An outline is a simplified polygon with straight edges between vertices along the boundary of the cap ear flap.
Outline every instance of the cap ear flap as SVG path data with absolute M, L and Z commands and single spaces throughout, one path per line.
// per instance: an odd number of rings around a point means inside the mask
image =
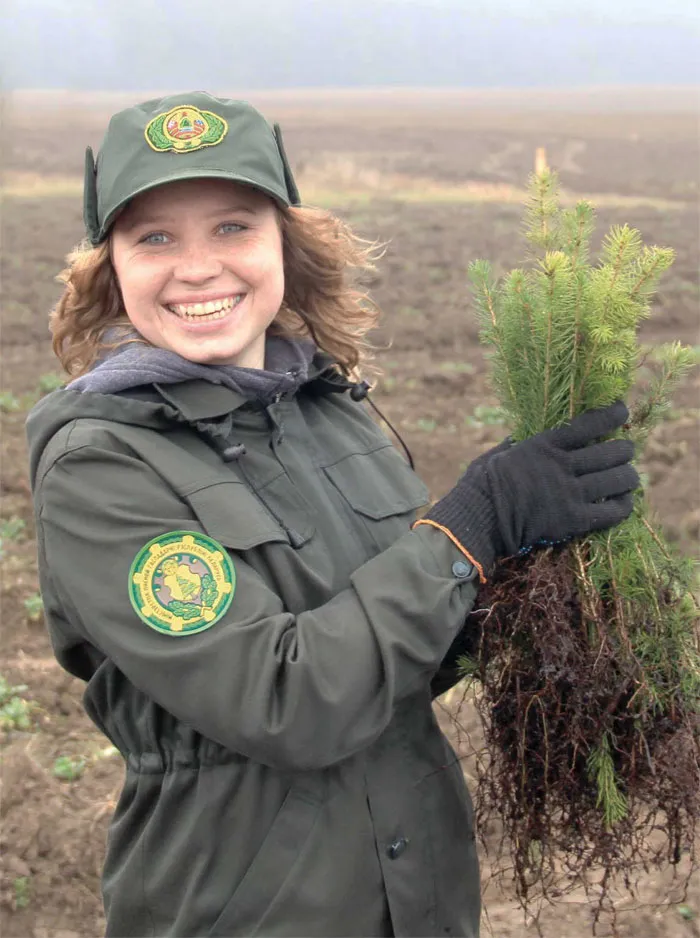
M 285 182 L 291 205 L 300 205 L 301 203 L 299 191 L 292 173 L 283 143 L 281 129 L 278 123 L 274 123 L 273 128 L 275 137 L 283 165 Z
M 97 200 L 96 167 L 92 149 L 88 145 L 86 149 L 85 160 L 83 213 L 84 221 L 88 236 L 93 245 L 99 243 L 99 227 Z

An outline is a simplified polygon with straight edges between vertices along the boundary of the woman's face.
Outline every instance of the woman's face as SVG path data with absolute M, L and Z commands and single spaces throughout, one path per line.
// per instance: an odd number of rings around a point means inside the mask
M 127 315 L 137 331 L 153 345 L 173 351 L 184 358 L 202 364 L 232 364 L 252 368 L 264 368 L 265 332 L 281 307 L 284 291 L 282 240 L 275 203 L 260 192 L 224 180 L 195 179 L 165 184 L 134 198 L 116 220 L 111 237 L 111 254 Z

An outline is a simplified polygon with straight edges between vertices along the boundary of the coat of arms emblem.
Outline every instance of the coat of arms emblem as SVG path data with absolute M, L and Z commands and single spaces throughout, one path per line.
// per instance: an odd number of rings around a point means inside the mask
M 189 105 L 182 105 L 160 114 L 151 120 L 145 130 L 145 137 L 150 147 L 159 152 L 173 151 L 177 153 L 190 152 L 206 146 L 214 146 L 222 141 L 228 130 L 228 125 L 225 120 L 212 112 Z
M 145 623 L 160 632 L 171 635 L 184 635 L 202 631 L 209 628 L 223 616 L 230 606 L 235 589 L 235 570 L 229 555 L 223 546 L 211 538 L 195 532 L 175 531 L 152 539 L 139 551 L 132 565 L 129 576 L 129 596 L 134 610 Z

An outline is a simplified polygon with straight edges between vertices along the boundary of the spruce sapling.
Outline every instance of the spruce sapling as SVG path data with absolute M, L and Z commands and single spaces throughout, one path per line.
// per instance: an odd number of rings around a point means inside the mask
M 463 668 L 482 685 L 476 699 L 486 736 L 487 758 L 482 761 L 476 796 L 477 821 L 481 829 L 494 814 L 505 824 L 501 850 L 510 853 L 519 900 L 527 907 L 535 895 L 548 900 L 581 883 L 589 888 L 597 870 L 600 916 L 614 873 L 631 887 L 633 871 L 649 864 L 679 861 L 685 851 L 695 866 L 695 828 L 700 812 L 700 656 L 697 605 L 692 595 L 693 563 L 671 549 L 640 490 L 631 516 L 619 526 L 568 544 L 523 553 L 500 563 L 489 583 L 482 587 L 472 619 L 477 640 Z M 567 211 L 559 207 L 557 176 L 546 169 L 531 178 L 525 220 L 530 252 L 526 268 L 512 270 L 497 282 L 487 261 L 471 264 L 483 342 L 491 359 L 491 379 L 515 442 L 564 423 L 585 410 L 625 399 L 630 409 L 630 422 L 621 432 L 636 441 L 638 459 L 647 436 L 669 408 L 673 391 L 695 361 L 694 351 L 675 342 L 651 352 L 639 345 L 638 328 L 647 315 L 660 277 L 673 263 L 673 250 L 644 244 L 638 231 L 626 225 L 611 227 L 595 264 L 589 254 L 595 219 L 593 207 L 583 200 Z M 655 378 L 640 388 L 641 365 L 653 365 Z M 663 848 L 649 834 L 663 831 Z

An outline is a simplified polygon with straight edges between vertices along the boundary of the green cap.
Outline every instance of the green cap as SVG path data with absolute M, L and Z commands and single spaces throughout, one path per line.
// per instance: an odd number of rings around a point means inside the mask
M 96 161 L 89 146 L 86 152 L 84 194 L 84 219 L 89 239 L 95 245 L 105 240 L 120 209 L 136 195 L 168 182 L 202 177 L 227 179 L 262 191 L 285 207 L 300 204 L 299 194 L 284 149 L 279 126 L 270 124 L 255 108 L 245 101 L 220 99 L 203 92 L 192 92 L 148 101 L 117 113 L 111 119 Z

